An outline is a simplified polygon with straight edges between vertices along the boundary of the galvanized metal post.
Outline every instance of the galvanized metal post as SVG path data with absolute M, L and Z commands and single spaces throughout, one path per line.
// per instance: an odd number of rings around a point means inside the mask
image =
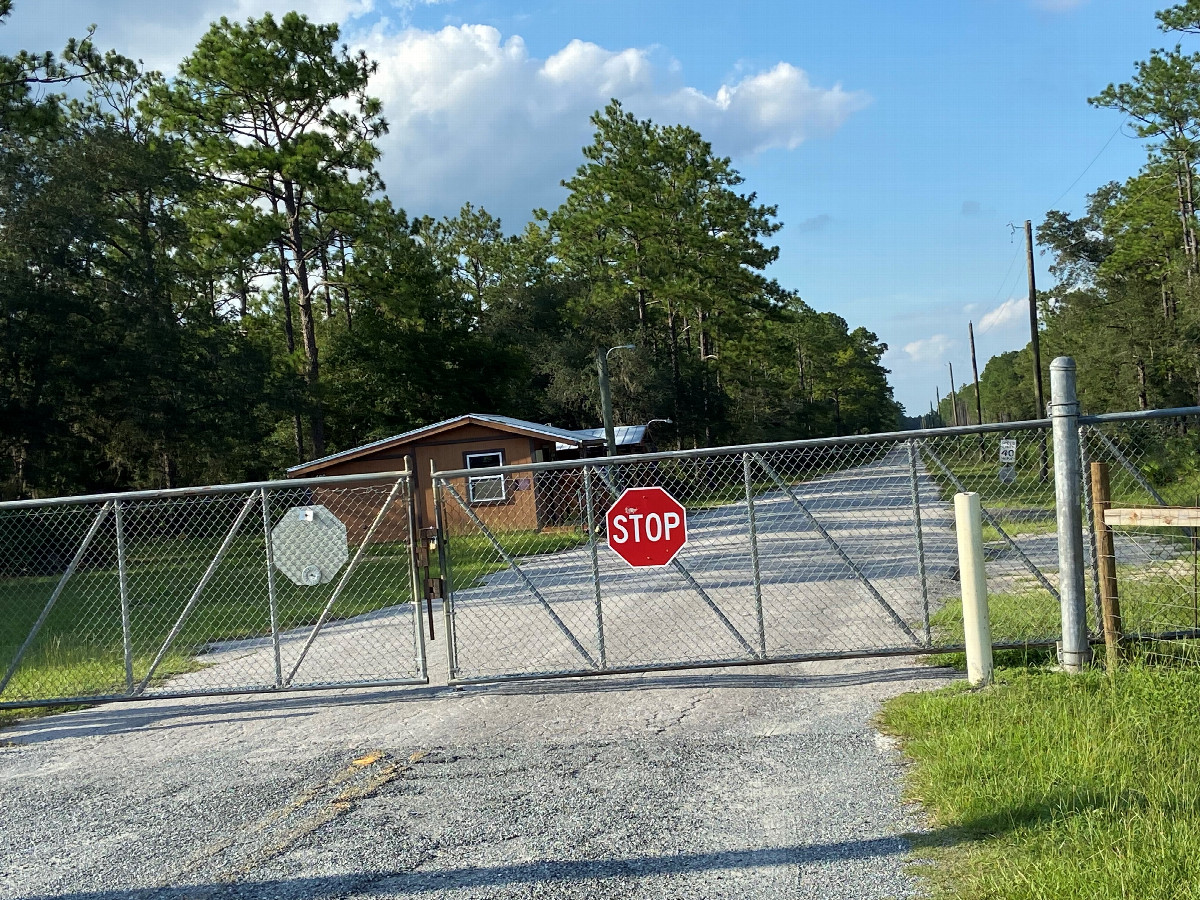
M 596 524 L 593 503 L 592 466 L 583 466 L 584 494 L 586 505 L 586 520 L 588 531 L 594 594 L 598 657 L 600 670 L 607 668 L 607 663 L 598 554 L 596 535 Z
M 1090 648 L 1087 640 L 1081 487 L 1080 452 L 1078 433 L 1079 407 L 1076 391 L 1076 365 L 1071 357 L 1058 357 L 1051 364 L 1051 391 L 1050 416 L 1052 420 L 1059 565 L 1059 588 L 1062 625 L 1061 664 L 1066 671 L 1079 672 L 1088 661 Z
M 415 492 L 415 456 L 405 455 L 405 465 L 408 475 L 405 479 L 406 524 L 408 535 L 410 579 L 410 587 L 412 592 L 414 639 L 414 661 L 419 678 L 428 680 L 427 654 L 423 618 L 424 585 L 420 583 L 417 547 L 420 540 L 420 532 L 417 519 Z
M 759 655 L 765 658 L 766 654 L 765 622 L 763 609 L 756 515 L 753 494 L 751 471 L 751 454 L 745 451 L 742 455 L 744 480 L 748 517 L 755 607 L 758 635 Z
M 445 525 L 442 491 L 439 489 L 443 484 L 434 472 L 431 460 L 431 486 L 434 498 L 434 503 L 437 547 L 440 575 L 442 579 L 442 601 L 449 681 L 455 681 L 458 672 L 454 618 L 454 590 L 448 550 L 448 537 Z
M 921 511 L 916 440 L 907 441 L 910 466 L 911 496 L 919 578 L 922 598 L 922 621 L 926 646 L 932 646 L 929 596 L 923 537 L 923 529 Z
M 130 612 L 128 592 L 127 560 L 123 521 L 123 503 L 117 500 L 114 504 L 114 510 L 118 563 L 118 576 L 124 651 L 124 662 L 127 690 L 130 694 L 133 690 L 133 666 Z
M 606 441 L 606 456 L 616 456 L 615 432 L 609 374 L 607 362 L 607 352 L 602 348 L 597 348 L 597 362 L 599 386 L 602 404 L 602 415 Z
M 279 688 L 283 686 L 280 640 L 277 606 L 277 594 L 275 578 L 275 568 L 273 555 L 272 516 L 268 494 L 264 486 L 260 491 L 264 532 L 269 612 L 274 660 L 275 680 L 275 687 Z

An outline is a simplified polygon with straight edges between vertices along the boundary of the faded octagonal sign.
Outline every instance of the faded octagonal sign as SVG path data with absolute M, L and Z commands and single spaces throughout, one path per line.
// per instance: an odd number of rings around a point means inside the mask
M 323 505 L 312 505 L 289 508 L 272 531 L 272 550 L 275 567 L 291 581 L 300 586 L 313 586 L 330 582 L 349 558 L 346 526 Z

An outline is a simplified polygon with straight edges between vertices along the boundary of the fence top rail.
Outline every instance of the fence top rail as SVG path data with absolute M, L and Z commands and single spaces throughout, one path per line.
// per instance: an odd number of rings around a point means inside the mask
M 621 466 L 635 463 L 687 458 L 698 458 L 760 452 L 879 443 L 900 443 L 916 439 L 1044 429 L 1051 428 L 1051 419 L 1038 419 L 1025 421 L 857 435 L 768 443 L 733 445 L 687 450 L 671 451 L 535 463 L 517 464 L 487 468 L 458 469 L 433 472 L 433 477 L 441 479 L 488 476 L 534 471 L 577 469 L 586 466 Z
M 1132 421 L 1152 420 L 1193 416 L 1200 416 L 1200 406 L 1187 407 L 1101 414 L 1080 416 L 1079 423 L 1083 425 L 1091 425 Z
M 133 501 L 236 493 L 264 489 L 285 489 L 370 482 L 384 482 L 410 478 L 411 473 L 407 471 L 391 471 L 385 472 L 326 476 L 193 487 L 108 493 L 0 502 L 0 511 L 69 505 L 89 504 L 113 501 Z

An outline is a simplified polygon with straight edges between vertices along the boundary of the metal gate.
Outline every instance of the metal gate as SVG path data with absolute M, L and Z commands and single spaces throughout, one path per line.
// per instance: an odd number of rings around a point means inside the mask
M 994 647 L 1051 646 L 1061 635 L 1053 453 L 1047 421 L 1042 421 L 441 472 L 433 476 L 451 683 L 959 650 L 963 636 L 951 499 L 958 490 L 981 494 Z M 0 707 L 307 688 L 427 683 L 412 480 L 408 471 L 0 504 Z M 1200 505 L 1191 460 L 1200 457 L 1200 408 L 1080 418 L 1082 463 L 1107 460 L 1113 467 L 1112 497 L 1116 502 Z M 1188 528 L 1169 534 L 1127 530 L 1117 537 L 1117 564 L 1128 584 L 1127 617 L 1141 636 L 1200 635 L 1200 539 Z M 669 566 L 633 569 L 607 546 L 605 512 L 625 488 L 662 486 L 687 509 L 689 540 Z M 1082 507 L 1091 506 L 1086 482 L 1075 492 Z
M 413 553 L 414 511 L 410 473 L 396 472 L 184 489 L 0 503 L 0 706 L 14 707 L 108 700 L 342 686 L 427 683 L 427 677 Z
M 959 489 L 982 492 L 989 531 L 989 576 L 1001 603 L 1011 607 L 996 636 L 999 647 L 1052 643 L 1058 634 L 1057 563 L 1048 421 L 724 448 L 435 473 L 451 682 L 463 682 L 956 650 L 963 644 L 951 497 Z M 640 486 L 662 486 L 687 509 L 689 540 L 675 559 L 663 568 L 631 568 L 606 545 L 605 512 L 623 489 Z M 1010 466 L 997 463 L 1001 449 L 1014 455 Z

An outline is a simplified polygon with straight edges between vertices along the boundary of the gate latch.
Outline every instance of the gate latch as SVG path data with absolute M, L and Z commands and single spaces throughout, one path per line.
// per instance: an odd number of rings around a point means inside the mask
M 442 599 L 444 596 L 444 579 L 441 577 L 427 577 L 425 580 L 425 595 L 426 599 Z

